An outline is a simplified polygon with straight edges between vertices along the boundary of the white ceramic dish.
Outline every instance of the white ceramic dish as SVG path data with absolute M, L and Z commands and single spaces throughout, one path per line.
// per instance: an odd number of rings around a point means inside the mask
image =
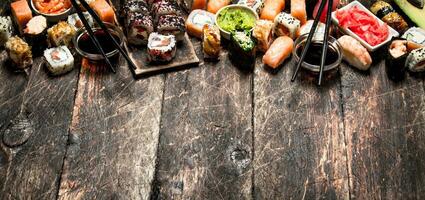
M 248 10 L 250 12 L 256 17 L 256 21 L 257 19 L 258 21 L 259 17 L 256 11 L 251 8 L 247 6 L 235 4 L 231 5 L 229 5 L 222 8 L 216 13 L 215 18 L 215 23 L 216 25 L 219 29 L 222 36 L 226 39 L 230 40 L 230 32 L 223 30 L 218 24 L 218 17 L 221 12 L 225 9 L 230 8 L 236 8 Z M 253 27 L 250 31 L 251 31 L 255 28 Z
M 336 12 L 338 11 L 334 11 L 333 13 L 332 11 L 332 20 L 342 31 L 358 40 L 367 50 L 371 52 L 375 51 L 385 44 L 389 42 L 392 38 L 393 37 L 398 37 L 399 33 L 395 30 L 389 26 L 387 25 L 389 30 L 389 34 L 386 40 L 381 43 L 374 46 L 372 46 L 349 29 L 339 26 L 339 22 L 337 18 L 336 17 Z M 363 10 L 369 14 L 371 16 L 372 16 L 380 22 L 378 23 L 385 23 L 377 17 L 372 13 L 358 1 L 354 1 L 339 9 L 342 10 L 346 10 L 351 9 L 355 6 L 358 6 L 359 9 Z
M 70 13 L 72 9 L 72 6 L 66 10 L 61 13 L 55 14 L 48 14 L 40 12 L 35 6 L 33 0 L 30 0 L 30 5 L 34 12 L 38 14 L 38 15 L 42 15 L 46 18 L 48 22 L 57 22 L 62 20 L 66 21 L 68 16 Z

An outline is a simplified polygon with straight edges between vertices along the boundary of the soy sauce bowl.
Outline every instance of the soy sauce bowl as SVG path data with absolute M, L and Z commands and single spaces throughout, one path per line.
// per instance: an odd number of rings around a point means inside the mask
M 103 55 L 97 51 L 96 47 L 91 40 L 85 27 L 81 27 L 83 28 L 78 29 L 73 39 L 73 43 L 75 47 L 76 52 L 85 58 L 91 61 L 103 61 L 104 59 Z M 100 27 L 97 26 L 92 28 L 92 30 L 96 36 L 103 50 L 105 51 L 106 57 L 110 58 L 114 57 L 118 55 L 119 51 L 114 45 L 112 41 L 107 35 Z M 124 41 L 124 34 L 121 29 L 116 26 L 109 23 L 104 22 L 105 26 L 107 27 L 109 31 L 120 45 L 122 48 Z
M 315 33 L 314 38 L 313 36 L 312 42 L 306 55 L 304 60 L 301 65 L 303 68 L 313 72 L 320 72 L 320 67 L 321 55 L 323 43 L 323 33 Z M 333 37 L 329 35 L 328 42 L 328 47 L 326 60 L 324 68 L 323 68 L 325 72 L 338 68 L 341 63 L 342 59 L 342 50 L 340 45 L 338 41 Z M 300 60 L 300 58 L 308 37 L 308 34 L 302 34 L 295 42 L 294 47 L 292 53 L 297 64 Z

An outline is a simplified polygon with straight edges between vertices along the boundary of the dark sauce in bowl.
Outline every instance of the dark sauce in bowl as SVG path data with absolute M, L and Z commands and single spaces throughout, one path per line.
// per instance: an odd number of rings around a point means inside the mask
M 94 31 L 95 36 L 99 42 L 102 48 L 106 54 L 110 53 L 117 49 L 112 41 L 105 31 L 99 29 Z M 83 51 L 90 54 L 101 54 L 99 50 L 96 47 L 94 43 L 91 39 L 87 32 L 80 36 L 80 37 L 78 41 L 77 40 L 78 46 L 82 51 Z M 121 42 L 119 38 L 115 33 L 111 31 L 111 34 L 117 42 Z
M 305 62 L 311 65 L 315 65 L 320 66 L 321 59 L 322 53 L 322 49 L 323 43 L 312 43 L 307 51 L 304 61 Z M 338 61 L 339 56 L 336 50 L 330 46 L 329 46 L 327 51 L 327 55 L 325 61 L 325 65 L 330 65 Z M 301 46 L 297 48 L 296 52 L 299 58 L 300 57 L 305 46 Z

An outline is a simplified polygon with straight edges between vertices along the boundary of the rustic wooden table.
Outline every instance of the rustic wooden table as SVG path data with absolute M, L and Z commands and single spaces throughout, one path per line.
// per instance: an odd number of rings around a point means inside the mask
M 272 73 L 264 69 L 259 58 L 254 73 L 244 73 L 230 64 L 227 53 L 223 52 L 219 63 L 201 62 L 199 67 L 134 81 L 126 63 L 122 62 L 116 74 L 94 74 L 79 68 L 62 77 L 49 77 L 38 59 L 28 74 L 14 73 L 1 63 L 0 71 L 0 199 L 190 199 L 421 199 L 425 198 L 425 95 L 424 79 L 410 76 L 398 84 L 388 80 L 382 59 L 377 58 L 369 73 L 362 73 L 343 64 L 336 78 L 327 81 L 324 87 L 317 87 L 314 82 L 302 76 L 291 84 L 290 77 L 294 69 L 294 61 L 286 62 L 282 70 Z M 23 119 L 28 123 L 27 132 L 19 135 L 14 134 L 7 128 Z M 202 60 L 200 43 L 193 39 L 196 51 Z

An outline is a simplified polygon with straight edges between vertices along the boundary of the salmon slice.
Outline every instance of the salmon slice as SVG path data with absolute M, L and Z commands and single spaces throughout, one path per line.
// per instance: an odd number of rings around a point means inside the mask
M 16 22 L 18 25 L 21 32 L 22 30 L 30 20 L 32 17 L 32 13 L 27 1 L 25 0 L 20 0 L 12 3 L 11 2 L 11 6 L 12 14 Z
M 291 0 L 291 15 L 299 20 L 300 20 L 302 26 L 303 25 L 307 22 L 307 20 L 306 5 L 305 0 Z
M 263 57 L 263 63 L 275 69 L 276 68 L 283 63 L 285 59 L 286 59 L 291 55 L 293 48 L 294 43 L 292 39 L 290 37 L 286 36 L 282 36 L 275 39 L 275 40 L 267 51 Z
M 207 0 L 194 0 L 192 6 L 191 10 L 200 9 L 205 9 L 207 4 Z
M 263 8 L 261 13 L 260 16 L 261 19 L 269 20 L 273 21 L 278 14 L 285 8 L 285 0 L 266 0 L 266 1 Z
M 104 22 L 108 22 L 114 24 L 115 18 L 115 14 L 113 8 L 105 1 L 107 0 L 96 0 L 90 3 L 90 7 L 96 12 L 100 19 Z
M 210 12 L 215 14 L 215 13 L 223 7 L 228 5 L 232 2 L 229 0 L 209 0 L 207 6 L 207 10 Z

